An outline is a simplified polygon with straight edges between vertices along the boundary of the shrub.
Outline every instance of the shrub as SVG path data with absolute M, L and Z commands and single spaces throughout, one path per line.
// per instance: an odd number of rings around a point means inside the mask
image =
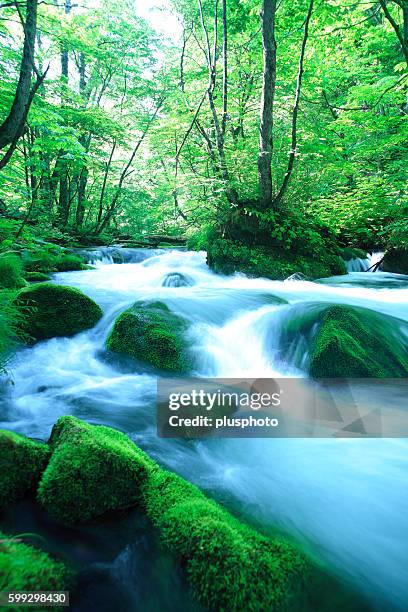
M 20 257 L 12 253 L 4 253 L 0 255 L 0 288 L 7 289 L 20 288 L 26 284 L 22 276 L 22 272 L 23 266 Z

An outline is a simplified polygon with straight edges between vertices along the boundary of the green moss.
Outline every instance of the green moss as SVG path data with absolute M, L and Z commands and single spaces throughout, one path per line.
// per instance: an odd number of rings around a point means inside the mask
M 0 255 L 0 289 L 10 289 L 21 288 L 26 284 L 22 276 L 22 263 L 20 258 L 16 255 L 12 253 L 5 253 Z
M 26 272 L 24 275 L 26 281 L 31 282 L 45 282 L 51 280 L 51 279 L 50 275 L 40 272 Z
M 62 254 L 57 259 L 54 264 L 55 269 L 60 272 L 70 271 L 74 271 L 86 269 L 83 261 L 80 257 L 70 254 Z
M 129 438 L 120 432 L 103 426 L 93 426 L 69 416 L 60 418 L 53 429 L 50 441 L 50 445 L 53 452 L 49 464 L 42 477 L 38 490 L 38 500 L 55 519 L 65 524 L 72 524 L 86 522 L 109 511 L 126 508 L 135 504 L 140 496 L 140 482 L 145 470 L 144 463 L 140 459 L 137 447 L 133 444 Z
M 349 247 L 346 247 L 341 250 L 341 254 L 342 258 L 346 261 L 349 261 L 353 259 L 366 259 L 367 257 L 367 252 L 361 249 Z
M 172 473 L 162 468 L 121 433 L 106 427 L 89 425 L 73 417 L 60 417 L 53 430 L 50 442 L 53 454 L 39 486 L 39 500 L 55 518 L 66 523 L 86 521 L 106 511 L 140 504 L 159 531 L 162 541 L 175 555 L 185 569 L 193 593 L 207 609 L 236 611 L 281 610 L 298 609 L 299 602 L 305 598 L 305 580 L 311 571 L 311 566 L 304 556 L 295 546 L 281 538 L 267 538 L 236 519 L 218 504 L 205 496 L 198 488 Z
M 157 466 L 149 468 L 149 477 L 143 490 L 147 513 L 159 530 L 163 541 L 179 557 L 186 569 L 188 578 L 194 594 L 206 608 L 213 610 L 248 611 L 290 609 L 296 609 L 304 595 L 304 581 L 310 569 L 305 558 L 294 546 L 280 538 L 272 539 L 266 538 L 233 517 L 217 503 L 209 499 L 198 489 L 181 478 Z
M 32 490 L 39 481 L 42 473 L 46 467 L 50 453 L 48 446 L 12 432 L 0 430 L 0 508 L 17 499 L 25 495 L 28 491 Z
M 383 378 L 404 377 L 408 375 L 408 369 L 407 346 L 404 345 L 403 336 L 400 332 L 398 320 L 364 309 L 340 305 L 328 307 L 313 341 L 310 360 L 310 374 L 315 378 L 338 377 L 364 377 Z
M 408 250 L 403 248 L 398 249 L 397 248 L 393 249 L 389 249 L 386 253 L 384 257 L 383 261 L 381 265 L 381 270 L 400 274 L 408 275 Z
M 14 301 L 15 306 L 23 313 L 23 319 L 20 325 L 21 330 L 35 341 L 62 336 L 70 336 L 94 326 L 103 314 L 100 308 L 93 300 L 77 289 L 48 283 L 41 283 L 22 289 L 17 295 Z
M 273 248 L 265 246 L 248 246 L 229 240 L 218 238 L 211 241 L 208 246 L 207 255 L 208 264 L 216 273 L 230 274 L 237 272 L 242 272 L 250 276 L 263 277 L 280 280 L 287 278 L 293 274 L 300 273 L 311 279 L 346 273 L 345 264 L 339 256 L 330 252 L 322 253 L 318 256 L 309 256 L 292 251 Z
M 0 291 L 0 373 L 4 372 L 9 358 L 17 344 L 19 340 L 18 335 L 19 311 L 13 304 L 14 292 Z
M 66 589 L 70 577 L 70 573 L 63 563 L 54 560 L 44 552 L 30 545 L 21 542 L 12 537 L 0 532 L 0 591 L 50 591 L 54 590 L 59 591 Z M 17 608 L 10 607 L 9 610 Z
M 118 317 L 112 330 L 107 340 L 107 348 L 112 351 L 124 354 L 146 362 L 160 369 L 181 373 L 189 371 L 192 367 L 185 340 L 186 324 L 182 318 L 171 312 L 167 306 L 160 302 L 140 302 L 124 312 Z

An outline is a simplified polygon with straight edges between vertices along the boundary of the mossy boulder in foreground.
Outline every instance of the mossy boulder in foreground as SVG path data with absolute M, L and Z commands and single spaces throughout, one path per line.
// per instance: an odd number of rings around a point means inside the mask
M 188 353 L 188 349 L 185 337 L 187 326 L 184 320 L 175 314 L 162 302 L 140 302 L 123 312 L 117 319 L 107 341 L 107 348 L 112 351 L 126 355 L 148 363 L 160 369 L 180 373 L 188 372 L 191 368 L 191 363 Z
M 326 309 L 318 329 L 313 338 L 310 359 L 310 373 L 314 378 L 347 377 L 362 377 L 383 378 L 404 377 L 408 376 L 408 368 L 407 345 L 402 327 L 407 327 L 402 321 L 366 309 L 342 305 L 335 305 Z
M 69 572 L 63 563 L 53 560 L 44 552 L 30 545 L 21 542 L 12 537 L 0 532 L 0 591 L 61 591 L 66 589 L 70 576 Z
M 107 427 L 90 425 L 69 416 L 60 418 L 54 427 L 50 442 L 53 454 L 39 487 L 39 499 L 54 516 L 64 522 L 82 522 L 111 509 L 117 509 L 138 503 L 158 529 L 162 540 L 186 569 L 188 580 L 195 595 L 207 609 L 236 611 L 283 610 L 301 609 L 308 588 L 306 581 L 312 566 L 295 546 L 281 538 L 269 539 L 237 520 L 218 504 L 208 498 L 197 488 L 176 475 L 162 468 L 124 435 Z
M 0 508 L 21 497 L 36 486 L 47 464 L 50 454 L 49 447 L 45 444 L 36 442 L 30 439 L 10 431 L 0 430 Z
M 92 426 L 73 417 L 69 416 L 60 418 L 54 427 L 49 441 L 52 451 L 52 457 L 42 477 L 38 491 L 38 499 L 54 518 L 65 524 L 83 523 L 108 511 L 125 508 L 135 504 L 139 496 L 139 486 L 144 466 L 138 461 L 137 448 L 128 437 L 120 432 L 104 426 Z
M 102 316 L 102 311 L 96 303 L 78 289 L 49 283 L 40 283 L 22 289 L 17 295 L 14 301 L 15 306 L 22 312 L 23 316 L 20 326 L 23 333 L 36 341 L 57 337 L 71 336 L 94 326 Z

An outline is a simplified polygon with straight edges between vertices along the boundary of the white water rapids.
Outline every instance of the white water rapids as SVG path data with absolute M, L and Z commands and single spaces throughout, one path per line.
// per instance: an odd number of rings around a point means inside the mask
M 280 354 L 277 341 L 282 320 L 298 315 L 315 303 L 344 303 L 363 306 L 408 321 L 408 277 L 382 273 L 370 274 L 356 272 L 320 282 L 249 279 L 243 276 L 223 277 L 209 272 L 203 254 L 175 251 L 135 252 L 132 263 L 115 264 L 98 261 L 95 270 L 57 274 L 54 281 L 80 288 L 104 308 L 104 317 L 94 329 L 71 338 L 54 339 L 20 351 L 11 365 L 12 380 L 4 385 L 0 402 L 1 427 L 45 439 L 59 415 L 68 414 L 121 429 L 161 462 L 219 498 L 224 499 L 245 516 L 266 526 L 271 525 L 301 538 L 371 599 L 379 610 L 408 610 L 408 442 L 404 439 L 227 439 L 192 441 L 160 439 L 156 436 L 155 414 L 156 373 L 147 367 L 135 372 L 132 365 L 104 353 L 104 342 L 117 314 L 137 300 L 152 298 L 162 300 L 190 321 L 190 335 L 197 361 L 196 375 L 228 377 L 250 376 L 261 377 L 304 375 Z M 190 286 L 173 286 L 168 274 L 181 273 L 190 281 Z M 284 298 L 290 305 L 268 303 L 268 294 Z M 303 351 L 302 338 L 297 338 L 298 347 Z M 405 398 L 389 398 L 401 402 Z

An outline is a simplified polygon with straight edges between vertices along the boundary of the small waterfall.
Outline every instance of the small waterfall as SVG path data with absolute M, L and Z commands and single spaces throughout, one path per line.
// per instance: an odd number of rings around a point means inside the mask
M 368 253 L 366 259 L 358 258 L 354 258 L 347 261 L 346 262 L 347 273 L 360 272 L 364 272 L 368 271 L 372 272 L 376 272 L 379 270 L 374 266 L 383 259 L 384 253 L 382 252 L 375 252 L 371 253 Z
M 76 249 L 75 253 L 84 258 L 86 262 L 92 265 L 105 264 L 139 263 L 151 257 L 166 253 L 167 250 L 163 249 L 137 248 L 122 248 L 119 246 L 103 246 L 87 249 Z

